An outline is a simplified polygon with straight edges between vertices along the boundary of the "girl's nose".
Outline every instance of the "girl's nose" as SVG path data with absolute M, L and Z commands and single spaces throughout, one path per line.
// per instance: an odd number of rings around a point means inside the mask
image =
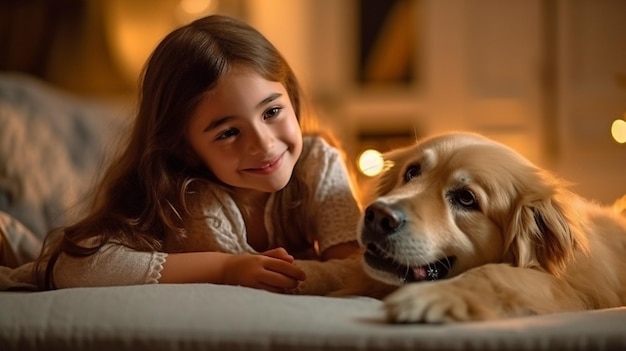
M 270 128 L 264 125 L 261 125 L 254 128 L 252 132 L 251 139 L 249 143 L 249 154 L 254 155 L 265 154 L 272 150 L 272 149 L 276 140 L 274 134 Z

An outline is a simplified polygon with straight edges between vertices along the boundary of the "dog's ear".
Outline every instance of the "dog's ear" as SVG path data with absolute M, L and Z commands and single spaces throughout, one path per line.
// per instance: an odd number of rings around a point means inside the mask
M 541 182 L 532 189 L 526 189 L 532 193 L 523 195 L 513 216 L 509 230 L 509 242 L 507 254 L 516 266 L 525 267 L 535 267 L 539 266 L 548 272 L 558 276 L 563 272 L 568 262 L 576 249 L 587 250 L 587 243 L 582 231 L 582 220 L 575 213 L 572 204 L 574 195 L 561 188 L 561 184 L 551 178 L 550 180 Z

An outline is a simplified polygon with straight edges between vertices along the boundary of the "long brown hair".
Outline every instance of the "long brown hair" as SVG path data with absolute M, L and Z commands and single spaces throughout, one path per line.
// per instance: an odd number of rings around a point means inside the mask
M 287 90 L 296 115 L 300 119 L 301 101 L 301 90 L 294 74 L 285 60 L 273 45 L 259 32 L 244 22 L 220 15 L 214 15 L 199 19 L 172 32 L 161 41 L 149 58 L 142 73 L 137 114 L 127 141 L 105 171 L 94 193 L 90 209 L 80 221 L 52 232 L 60 235 L 49 235 L 43 252 L 36 262 L 36 275 L 42 289 L 53 288 L 53 267 L 60 253 L 76 256 L 87 256 L 95 253 L 108 242 L 115 241 L 137 250 L 147 251 L 162 250 L 165 235 L 184 237 L 186 233 L 185 222 L 191 215 L 186 209 L 185 200 L 192 183 L 213 178 L 204 166 L 189 161 L 193 153 L 184 136 L 186 125 L 203 94 L 214 87 L 220 78 L 236 65 L 250 68 L 268 80 L 282 83 Z M 298 207 L 298 196 L 306 192 L 294 177 L 277 202 L 281 206 Z M 84 247 L 85 239 L 97 238 L 92 246 Z M 280 219 L 279 228 L 286 228 L 293 223 L 281 223 L 288 219 Z

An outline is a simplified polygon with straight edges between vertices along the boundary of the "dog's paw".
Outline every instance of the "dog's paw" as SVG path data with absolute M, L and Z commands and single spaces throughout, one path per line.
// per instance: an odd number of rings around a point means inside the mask
M 384 299 L 384 306 L 388 321 L 396 323 L 447 323 L 478 320 L 495 319 L 496 313 L 480 300 L 478 294 L 441 282 L 422 282 L 405 285 Z

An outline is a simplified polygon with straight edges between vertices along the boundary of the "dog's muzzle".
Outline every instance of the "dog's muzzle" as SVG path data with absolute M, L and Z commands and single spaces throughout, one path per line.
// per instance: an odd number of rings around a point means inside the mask
M 363 219 L 363 223 L 362 240 L 365 242 L 377 241 L 382 240 L 389 235 L 396 233 L 404 227 L 406 223 L 406 217 L 403 211 L 391 205 L 387 205 L 381 202 L 375 202 L 366 208 Z
M 392 236 L 400 234 L 407 226 L 407 218 L 405 213 L 401 208 L 378 201 L 367 207 L 364 213 L 361 235 L 361 242 L 366 248 L 364 258 L 367 265 L 374 269 L 390 273 L 397 277 L 400 282 L 414 282 L 426 280 L 436 280 L 445 278 L 456 261 L 456 257 L 442 257 L 432 262 L 414 266 L 410 266 L 403 262 L 398 261 L 390 251 L 386 249 L 390 242 L 398 242 Z

